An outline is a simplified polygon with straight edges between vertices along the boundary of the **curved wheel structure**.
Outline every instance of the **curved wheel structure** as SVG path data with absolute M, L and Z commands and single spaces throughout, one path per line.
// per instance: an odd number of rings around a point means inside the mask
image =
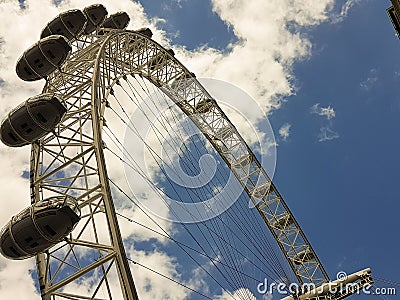
M 138 297 L 125 253 L 112 199 L 103 152 L 104 145 L 102 141 L 101 132 L 103 124 L 103 113 L 106 96 L 104 92 L 111 74 L 107 75 L 99 71 L 109 67 L 110 61 L 100 65 L 100 54 L 107 36 L 91 37 L 73 42 L 75 50 L 61 69 L 48 77 L 44 90 L 61 97 L 68 110 L 60 125 L 51 134 L 32 145 L 31 158 L 31 195 L 34 202 L 44 199 L 49 195 L 71 195 L 78 201 L 82 214 L 80 225 L 64 242 L 53 249 L 37 256 L 38 279 L 43 299 L 53 299 L 58 297 L 62 299 L 96 299 L 100 288 L 105 289 L 109 299 L 138 299 Z M 83 293 L 76 288 L 76 283 L 85 276 L 91 279 L 91 288 Z M 111 276 L 118 277 L 119 283 L 116 287 L 108 281 Z M 103 232 L 99 224 L 108 224 L 108 233 Z M 94 257 L 93 262 L 82 259 L 82 255 Z
M 102 130 L 105 125 L 104 114 L 108 106 L 108 98 L 113 92 L 113 86 L 127 76 L 140 76 L 148 80 L 174 101 L 177 106 L 193 121 L 221 156 L 243 187 L 273 235 L 300 283 L 313 283 L 317 286 L 329 282 L 329 278 L 312 247 L 282 197 L 254 154 L 231 122 L 208 92 L 180 62 L 168 51 L 146 36 L 134 31 L 111 30 L 103 35 L 85 35 L 73 43 L 74 50 L 62 68 L 49 76 L 43 92 L 55 94 L 62 99 L 68 110 L 62 121 L 53 132 L 32 145 L 31 164 L 31 190 L 33 203 L 55 195 L 70 195 L 77 199 L 83 215 L 79 225 L 62 243 L 37 256 L 37 266 L 42 299 L 105 299 L 99 296 L 99 291 L 109 299 L 138 299 L 123 245 L 112 199 L 103 150 L 106 146 L 102 138 Z M 90 276 L 91 284 L 84 292 L 76 286 L 82 276 Z M 118 286 L 109 280 L 112 276 L 120 281 Z M 108 233 L 100 226 L 101 222 L 108 224 Z M 86 257 L 95 257 L 90 262 Z
M 313 282 L 317 285 L 330 280 L 310 244 L 274 185 L 251 150 L 213 98 L 182 64 L 156 42 L 132 32 L 114 33 L 105 40 L 97 61 L 98 67 L 95 74 L 99 79 L 105 77 L 111 81 L 104 83 L 112 88 L 119 78 L 132 74 L 145 77 L 169 96 L 184 113 L 189 116 L 222 157 L 249 195 L 279 244 L 289 263 L 293 268 L 300 283 L 307 282 Z M 95 85 L 96 89 L 94 96 L 100 99 L 107 99 L 110 88 Z M 105 67 L 109 61 L 113 62 L 111 78 L 107 78 L 106 73 L 110 71 Z M 278 221 L 285 216 L 288 221 L 278 226 Z M 130 52 L 125 48 L 127 44 L 135 51 Z M 101 108 L 103 112 L 106 108 L 106 101 Z M 307 257 L 302 256 L 301 253 L 308 253 Z M 158 64 L 154 65 L 155 60 Z

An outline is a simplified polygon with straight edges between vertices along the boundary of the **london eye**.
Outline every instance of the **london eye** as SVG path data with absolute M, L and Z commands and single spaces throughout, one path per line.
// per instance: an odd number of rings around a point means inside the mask
M 124 12 L 109 14 L 103 4 L 62 12 L 43 29 L 39 41 L 24 52 L 17 63 L 17 74 L 24 81 L 46 80 L 41 94 L 33 96 L 11 111 L 1 125 L 1 140 L 9 147 L 31 147 L 30 174 L 31 205 L 12 218 L 1 232 L 1 254 L 10 259 L 36 258 L 37 280 L 42 299 L 140 299 L 141 292 L 135 283 L 135 272 L 151 272 L 186 289 L 186 295 L 212 299 L 194 283 L 182 283 L 143 263 L 127 244 L 134 243 L 134 233 L 125 227 L 142 228 L 161 238 L 178 249 L 187 264 L 199 271 L 230 299 L 252 299 L 258 285 L 265 277 L 276 283 L 307 285 L 307 289 L 289 292 L 284 299 L 343 299 L 374 283 L 369 268 L 348 275 L 344 278 L 330 278 L 299 224 L 255 153 L 201 81 L 177 59 L 172 49 L 166 49 L 154 40 L 150 29 L 125 30 L 131 18 Z M 204 162 L 203 167 L 212 169 L 219 175 L 210 185 L 187 189 L 179 187 L 170 179 L 184 180 L 176 165 L 191 175 L 188 180 L 199 180 L 199 159 L 207 153 L 221 162 L 217 167 Z M 170 225 L 152 212 L 155 206 L 168 219 L 172 219 L 185 237 L 185 241 L 179 239 L 167 229 Z M 229 174 L 233 175 L 237 192 L 220 193 L 220 187 L 229 180 Z M 145 166 L 135 154 L 136 148 L 145 149 L 149 158 Z M 197 205 L 210 194 L 216 195 L 214 203 Z M 135 184 L 146 188 L 135 193 Z M 121 174 L 121 166 L 125 167 L 126 181 Z M 230 197 L 237 197 L 236 203 L 228 203 Z M 124 132 L 129 132 L 129 140 L 124 139 Z M 178 199 L 173 203 L 165 198 Z

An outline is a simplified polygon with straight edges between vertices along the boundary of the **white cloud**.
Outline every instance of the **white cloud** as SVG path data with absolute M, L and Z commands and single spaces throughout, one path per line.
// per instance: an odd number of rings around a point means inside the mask
M 183 51 L 178 54 L 183 56 L 183 62 L 199 75 L 215 77 L 237 85 L 246 90 L 251 96 L 255 98 L 266 112 L 273 108 L 279 108 L 283 97 L 290 95 L 295 91 L 292 81 L 293 76 L 291 69 L 294 62 L 309 56 L 312 45 L 308 39 L 300 34 L 300 26 L 307 26 L 316 25 L 328 19 L 328 12 L 334 0 L 317 1 L 305 0 L 291 1 L 287 0 L 259 1 L 255 0 L 245 1 L 234 1 L 212 0 L 214 10 L 231 29 L 239 40 L 222 51 L 206 47 L 201 48 L 194 52 Z M 285 26 L 289 22 L 297 24 L 297 29 L 294 33 Z
M 132 265 L 132 271 L 135 279 L 135 283 L 140 299 L 163 299 L 178 300 L 185 299 L 190 292 L 190 291 L 178 285 L 159 275 L 156 275 L 151 271 L 139 265 Z M 131 249 L 129 255 L 133 261 L 137 261 L 139 263 L 168 277 L 181 282 L 183 281 L 177 271 L 178 263 L 176 259 L 163 252 L 148 252 Z
M 40 299 L 40 296 L 36 290 L 32 279 L 28 274 L 27 270 L 33 270 L 35 266 L 34 260 L 18 261 L 14 261 L 11 263 L 4 258 L 0 256 L 0 295 L 1 299 Z
M 291 124 L 287 123 L 286 123 L 279 129 L 279 133 L 281 137 L 284 141 L 286 141 L 290 134 L 290 132 Z
M 332 119 L 336 116 L 336 112 L 335 111 L 331 106 L 326 107 L 322 107 L 318 106 L 321 104 L 317 103 L 310 108 L 310 110 L 312 114 L 316 114 L 320 116 L 327 116 L 325 117 L 329 120 Z
M 318 136 L 318 140 L 319 142 L 323 142 L 332 140 L 336 139 L 340 137 L 338 133 L 332 130 L 330 127 L 326 126 L 320 128 L 320 132 Z

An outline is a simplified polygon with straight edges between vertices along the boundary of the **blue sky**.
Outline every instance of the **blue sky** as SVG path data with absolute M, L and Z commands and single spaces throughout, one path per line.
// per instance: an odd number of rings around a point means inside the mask
M 174 44 L 180 44 L 190 49 L 194 49 L 205 44 L 219 49 L 223 49 L 231 42 L 235 41 L 236 38 L 231 29 L 227 27 L 225 23 L 212 10 L 212 6 L 210 1 L 192 0 L 194 1 L 179 1 L 170 0 L 161 2 L 145 1 L 138 1 L 144 6 L 147 15 L 162 18 L 165 22 L 160 23 L 160 27 L 166 30 L 168 35 L 172 40 Z
M 400 51 L 400 42 L 386 13 L 386 8 L 390 6 L 390 0 L 337 0 L 327 20 L 322 21 L 315 15 L 315 27 L 310 24 L 302 27 L 291 24 L 302 40 L 309 40 L 311 47 L 307 53 L 299 54 L 286 53 L 283 49 L 274 49 L 280 55 L 288 55 L 283 77 L 279 70 L 267 73 L 269 65 L 263 65 L 259 68 L 246 68 L 241 64 L 266 63 L 259 59 L 260 52 L 251 52 L 251 44 L 244 61 L 232 55 L 227 64 L 213 52 L 206 52 L 211 48 L 222 55 L 229 54 L 231 49 L 228 45 L 237 43 L 240 39 L 234 31 L 244 33 L 243 28 L 233 22 L 241 19 L 224 15 L 231 23 L 224 22 L 221 13 L 213 12 L 213 7 L 225 1 L 183 0 L 169 0 L 157 1 L 139 0 L 147 16 L 131 14 L 132 21 L 138 16 L 140 23 L 150 24 L 164 31 L 167 39 L 161 40 L 165 44 L 169 43 L 176 49 L 177 57 L 203 77 L 230 80 L 267 104 L 274 100 L 275 109 L 269 111 L 268 117 L 277 138 L 277 165 L 273 180 L 313 246 L 332 279 L 338 271 L 354 272 L 370 266 L 375 276 L 399 282 L 398 270 L 400 265 L 397 254 L 400 243 L 397 238 L 400 221 L 398 214 L 400 207 L 397 194 L 400 144 L 398 137 L 400 105 L 400 62 L 396 59 Z M 15 81 L 9 66 L 15 63 L 16 58 L 27 46 L 8 37 L 19 35 L 7 31 L 10 26 L 5 26 L 0 31 L 3 47 L 19 50 L 0 57 L 1 61 L 1 98 L 8 96 L 11 89 L 15 92 L 14 98 L 21 98 L 32 94 L 32 89 Z M 174 244 L 164 244 L 151 239 L 133 243 L 136 250 L 154 251 L 162 250 L 178 258 L 177 270 L 184 282 L 189 283 L 195 266 Z M 8 174 L 16 173 L 17 181 L 28 164 L 28 153 L 16 157 L 24 163 L 7 165 L 15 156 L 2 150 L 3 165 L 7 179 L 0 178 L 4 189 L 16 190 L 22 184 L 18 181 L 8 186 Z M 43 19 L 32 1 L 27 1 L 31 6 L 31 19 L 22 19 L 20 29 L 25 30 L 22 22 L 36 24 Z M 23 43 L 30 44 L 35 41 L 41 29 L 30 26 Z M 107 1 L 111 12 L 124 5 L 128 7 L 128 1 Z M 211 295 L 220 294 L 220 289 L 210 279 L 202 287 L 209 285 Z M 250 29 L 257 32 L 257 19 L 244 15 L 251 24 Z M 183 230 L 174 237 L 193 245 Z M 351 5 L 344 17 L 340 17 L 340 11 L 347 4 Z M 10 100 L 0 111 L 4 114 L 12 105 Z M 286 138 L 278 132 L 288 123 Z M 254 266 L 250 266 L 251 274 L 261 276 Z M 244 245 L 238 245 L 247 256 L 250 252 Z M 265 13 L 265 19 L 274 17 L 276 12 L 271 10 L 271 14 Z M 248 73 L 236 74 L 236 65 Z M 253 82 L 252 71 L 261 73 Z M 258 234 L 268 236 L 265 226 Z M 271 87 L 271 81 L 276 79 L 278 88 Z M 58 1 L 65 8 L 70 6 L 64 1 Z M 314 6 L 313 1 L 304 0 L 300 1 Z M 1 274 L 8 270 L 0 268 L 0 279 L 4 280 Z M 194 293 L 189 299 L 202 299 Z M 202 56 L 198 62 L 191 54 Z M 273 92 L 263 90 L 263 83 Z M 33 87 L 39 91 L 42 82 Z M 214 63 L 223 67 L 213 69 Z M 58 11 L 53 7 L 49 15 Z M 79 0 L 70 5 L 81 5 Z M 200 233 L 192 224 L 193 232 Z M 266 41 L 259 35 L 260 43 Z M 286 78 L 290 88 L 284 85 Z M 353 299 L 365 299 L 364 295 Z M 227 13 L 226 6 L 220 10 Z
M 335 24 L 329 22 L 301 31 L 311 40 L 313 47 L 311 57 L 295 63 L 293 71 L 297 91 L 295 95 L 284 98 L 282 107 L 270 114 L 269 119 L 276 133 L 285 122 L 291 123 L 290 135 L 286 141 L 279 140 L 277 166 L 274 181 L 300 223 L 331 277 L 341 270 L 351 272 L 370 266 L 376 276 L 399 281 L 398 270 L 399 266 L 397 230 L 399 223 L 398 212 L 400 208 L 397 194 L 400 144 L 398 136 L 399 128 L 400 98 L 399 93 L 400 63 L 396 58 L 400 52 L 400 44 L 385 10 L 390 6 L 390 1 L 361 1 L 352 7 L 344 21 Z M 172 41 L 192 49 L 205 44 L 222 49 L 235 38 L 231 31 L 207 5 L 200 5 L 200 1 L 181 1 L 181 7 L 172 1 L 163 1 L 161 6 L 149 1 L 141 1 L 149 16 L 157 16 L 165 19 L 164 29 L 170 34 Z M 331 106 L 337 115 L 329 121 L 326 117 L 310 113 L 311 107 L 318 102 L 321 108 Z M 337 134 L 337 138 L 319 142 L 320 130 L 326 126 Z
M 342 267 L 348 271 L 370 265 L 375 273 L 379 277 L 398 279 L 398 269 L 396 229 L 399 225 L 397 213 L 399 207 L 396 182 L 399 178 L 396 171 L 400 165 L 399 152 L 400 145 L 398 137 L 400 104 L 398 81 L 399 64 L 395 58 L 400 49 L 400 45 L 385 11 L 389 4 L 384 1 L 365 1 L 353 8 L 346 19 L 338 25 L 325 24 L 309 33 L 317 52 L 307 61 L 296 64 L 294 71 L 300 88 L 297 94 L 289 99 L 282 109 L 273 114 L 270 119 L 273 126 L 287 119 L 293 124 L 292 135 L 287 143 L 282 143 L 278 150 L 278 160 L 275 180 L 331 274 Z M 336 116 L 332 121 L 332 127 L 341 137 L 330 141 L 317 142 L 319 127 L 327 125 L 327 120 L 309 113 L 309 109 L 315 102 L 325 106 L 331 105 L 335 108 Z

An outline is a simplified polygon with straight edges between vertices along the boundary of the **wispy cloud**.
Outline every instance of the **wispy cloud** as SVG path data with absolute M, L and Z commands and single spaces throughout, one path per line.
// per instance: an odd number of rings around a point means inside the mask
M 370 91 L 372 87 L 376 84 L 379 78 L 377 69 L 373 68 L 369 71 L 367 78 L 360 83 L 360 88 L 365 91 Z
M 351 8 L 356 5 L 361 3 L 363 1 L 361 0 L 347 0 L 343 5 L 341 8 L 341 9 L 340 13 L 332 15 L 331 18 L 331 22 L 334 23 L 338 23 L 343 21 L 347 16 Z
M 320 104 L 321 103 L 317 103 L 312 106 L 311 105 L 310 112 L 311 114 L 315 114 L 319 116 L 324 117 L 328 120 L 328 124 L 321 127 L 319 133 L 317 137 L 318 138 L 318 142 L 323 142 L 328 141 L 339 138 L 339 136 L 338 132 L 334 131 L 332 128 L 333 118 L 335 118 L 336 114 L 334 108 L 329 105 L 329 106 L 325 107 L 321 107 Z
M 163 4 L 163 9 L 169 11 L 177 8 L 181 8 L 183 7 L 183 3 L 188 2 L 185 0 L 172 0 L 168 3 Z
M 333 119 L 336 115 L 335 111 L 331 106 L 325 107 L 320 107 L 320 105 L 319 103 L 315 103 L 310 109 L 310 110 L 312 114 L 316 114 L 320 116 L 325 116 L 328 120 Z
M 319 142 L 323 142 L 332 140 L 336 139 L 340 137 L 338 133 L 333 130 L 329 126 L 325 126 L 320 128 L 320 132 L 318 136 L 318 140 Z
M 287 123 L 285 123 L 279 130 L 279 134 L 284 141 L 286 141 L 290 134 L 290 132 L 291 124 Z

